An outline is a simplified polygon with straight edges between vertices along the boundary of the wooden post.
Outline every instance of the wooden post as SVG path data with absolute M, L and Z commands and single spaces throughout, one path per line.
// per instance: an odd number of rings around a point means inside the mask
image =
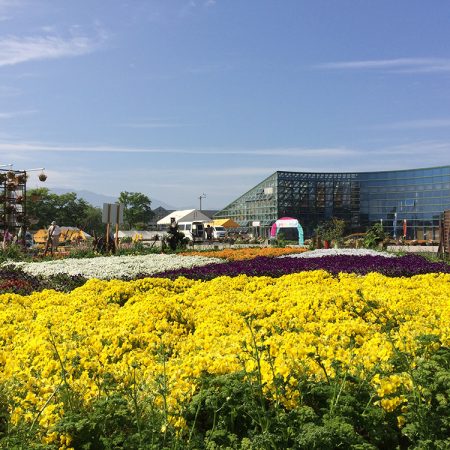
M 111 213 L 111 204 L 108 204 L 107 213 L 107 218 L 106 237 L 106 247 L 108 250 L 109 246 L 109 237 L 110 231 Z
M 116 249 L 118 249 L 119 243 L 119 239 L 118 234 L 119 230 L 119 226 L 118 221 L 115 226 L 115 241 Z
M 110 227 L 110 223 L 108 222 L 106 226 L 106 243 L 107 249 L 109 245 L 109 241 Z

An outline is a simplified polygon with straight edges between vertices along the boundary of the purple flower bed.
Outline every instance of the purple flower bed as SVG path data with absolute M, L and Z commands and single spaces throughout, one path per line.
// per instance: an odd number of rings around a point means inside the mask
M 377 272 L 392 277 L 410 276 L 429 273 L 450 273 L 450 266 L 440 262 L 431 262 L 419 255 L 410 255 L 394 258 L 387 258 L 380 256 L 365 256 L 336 255 L 317 258 L 278 258 L 260 257 L 250 260 L 239 261 L 211 264 L 206 266 L 168 271 L 152 275 L 154 277 L 174 279 L 181 276 L 193 279 L 209 280 L 221 276 L 237 276 L 243 274 L 250 276 L 263 276 L 278 277 L 288 274 L 322 269 L 332 274 L 337 274 L 341 272 L 355 273 L 363 275 L 372 272 Z M 137 278 L 144 278 L 146 274 L 140 274 Z

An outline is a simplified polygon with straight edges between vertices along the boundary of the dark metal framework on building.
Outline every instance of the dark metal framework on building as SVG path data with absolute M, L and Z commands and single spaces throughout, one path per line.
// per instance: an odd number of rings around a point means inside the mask
M 278 218 L 286 216 L 298 219 L 302 225 L 307 237 L 311 236 L 318 224 L 334 217 L 344 219 L 347 224 L 348 232 L 364 231 L 374 223 L 380 222 L 388 233 L 399 237 L 403 230 L 403 224 L 406 220 L 406 234 L 408 239 L 439 239 L 439 220 L 442 212 L 450 207 L 450 166 L 429 168 L 379 172 L 349 173 L 316 173 L 277 171 L 259 184 L 217 213 L 214 218 L 232 218 L 242 226 L 251 226 L 254 221 L 260 222 L 262 227 L 268 227 Z
M 27 175 L 25 171 L 6 170 L 0 169 L 0 227 L 3 231 L 7 230 L 16 236 L 18 231 L 26 222 L 26 187 Z

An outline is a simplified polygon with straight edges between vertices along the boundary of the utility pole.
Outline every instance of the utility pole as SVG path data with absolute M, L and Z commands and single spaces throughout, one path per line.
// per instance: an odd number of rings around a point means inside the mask
M 204 193 L 203 193 L 198 197 L 199 199 L 199 210 L 202 211 L 202 199 L 205 198 L 206 198 L 206 194 Z

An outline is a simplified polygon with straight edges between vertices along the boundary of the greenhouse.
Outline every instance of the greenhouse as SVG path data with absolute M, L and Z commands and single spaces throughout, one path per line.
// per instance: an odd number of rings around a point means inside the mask
M 405 235 L 407 239 L 428 240 L 439 240 L 439 222 L 444 210 L 450 209 L 450 166 L 429 168 L 375 172 L 318 173 L 277 171 L 224 208 L 215 215 L 215 219 L 231 218 L 244 227 L 250 227 L 255 222 L 259 222 L 266 235 L 274 222 L 281 217 L 287 216 L 297 219 L 303 228 L 306 238 L 310 237 L 320 223 L 335 217 L 345 220 L 349 232 L 361 232 L 377 222 L 381 223 L 386 231 L 393 237 L 399 237 Z

